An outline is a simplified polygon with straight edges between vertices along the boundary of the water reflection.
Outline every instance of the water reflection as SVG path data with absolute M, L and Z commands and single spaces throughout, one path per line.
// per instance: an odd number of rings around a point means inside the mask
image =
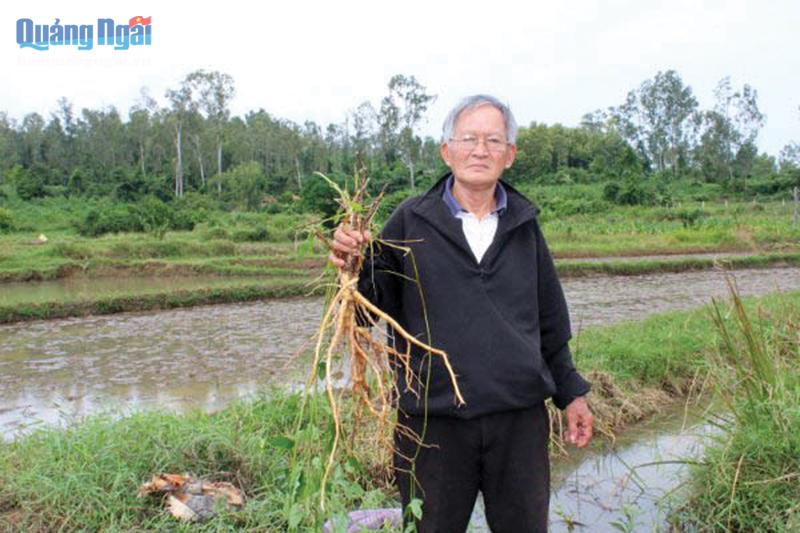
M 551 499 L 551 532 L 618 531 L 668 531 L 667 515 L 679 499 L 690 461 L 701 459 L 704 447 L 715 431 L 712 426 L 695 419 L 687 425 L 679 413 L 666 413 L 656 421 L 638 426 L 635 431 L 601 453 L 580 454 L 577 466 L 565 465 L 555 477 L 561 480 L 555 484 Z

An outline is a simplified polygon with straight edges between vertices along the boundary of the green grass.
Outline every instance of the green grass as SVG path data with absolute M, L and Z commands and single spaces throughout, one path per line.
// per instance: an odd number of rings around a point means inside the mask
M 800 308 L 797 304 L 746 309 L 737 299 L 734 309 L 718 308 L 715 313 L 717 331 L 721 340 L 718 352 L 718 393 L 730 411 L 730 419 L 722 425 L 723 432 L 706 451 L 704 461 L 692 469 L 692 493 L 686 508 L 676 514 L 676 521 L 699 525 L 702 531 L 720 531 L 800 532 L 800 390 Z
M 551 249 L 557 257 L 606 256 L 731 251 L 796 250 L 800 244 L 800 225 L 792 225 L 792 205 L 777 203 L 754 204 L 750 203 L 728 204 L 694 203 L 672 208 L 660 207 L 617 207 L 604 212 L 587 215 L 553 216 L 543 213 L 543 228 Z M 695 210 L 702 214 L 688 226 L 681 219 L 681 213 Z
M 148 293 L 94 297 L 90 299 L 73 301 L 68 300 L 39 303 L 16 303 L 12 305 L 0 306 L 0 324 L 28 320 L 60 318 L 135 311 L 141 311 L 248 301 L 271 298 L 280 298 L 292 296 L 319 295 L 323 294 L 323 288 L 310 286 L 307 278 L 285 278 L 277 277 L 254 284 L 238 284 L 227 287 L 216 287 Z
M 213 212 L 191 232 L 168 232 L 163 240 L 152 234 L 120 234 L 91 238 L 79 237 L 73 223 L 88 207 L 79 200 L 51 198 L 35 202 L 17 203 L 9 206 L 17 223 L 17 230 L 0 236 L 0 279 L 9 272 L 55 272 L 59 266 L 102 259 L 122 262 L 138 259 L 168 258 L 174 260 L 209 257 L 258 255 L 284 257 L 309 220 L 309 216 L 278 214 Z M 596 213 L 564 216 L 544 209 L 540 216 L 548 242 L 555 255 L 561 258 L 595 256 L 639 255 L 715 251 L 797 251 L 800 247 L 800 225 L 792 225 L 792 205 L 779 203 L 706 203 L 694 202 L 668 207 L 612 207 Z M 271 242 L 240 242 L 238 236 L 262 228 L 272 235 Z M 47 245 L 39 246 L 31 244 L 41 232 L 51 240 Z M 319 249 L 315 255 L 323 257 Z
M 0 526 L 23 531 L 129 531 L 138 530 L 189 531 L 285 531 L 289 528 L 307 530 L 321 525 L 314 507 L 317 502 L 314 483 L 319 483 L 319 462 L 327 442 L 325 424 L 308 422 L 295 432 L 296 415 L 301 403 L 300 397 L 275 391 L 254 401 L 233 403 L 217 414 L 191 413 L 181 416 L 156 412 L 138 413 L 119 420 L 101 416 L 92 417 L 65 431 L 43 430 L 11 444 L 0 445 Z M 157 472 L 188 473 L 209 479 L 231 481 L 247 495 L 247 504 L 241 512 L 222 513 L 204 527 L 177 524 L 157 498 L 137 499 L 137 487 Z M 353 458 L 346 469 L 334 473 L 329 507 L 332 515 L 358 504 L 381 506 L 392 499 L 367 475 L 369 466 Z M 305 412 L 317 412 L 316 420 L 323 421 L 328 407 L 321 396 L 312 396 Z M 297 460 L 296 453 L 309 460 Z
M 40 281 L 60 279 L 75 276 L 92 277 L 153 275 L 176 276 L 214 275 L 227 276 L 273 276 L 277 279 L 295 276 L 305 276 L 311 279 L 318 275 L 325 263 L 324 255 L 309 241 L 274 243 L 237 243 L 225 240 L 207 240 L 194 232 L 172 232 L 161 239 L 145 234 L 121 234 L 89 239 L 62 232 L 48 235 L 48 243 L 33 244 L 33 238 L 24 238 L 18 234 L 0 237 L 0 282 Z
M 324 397 L 312 395 L 301 419 L 300 432 L 294 431 L 301 405 L 299 396 L 275 390 L 254 400 L 237 402 L 212 415 L 195 412 L 185 415 L 149 412 L 116 419 L 94 415 L 63 429 L 40 429 L 11 443 L 0 443 L 0 525 L 28 531 L 131 530 L 182 530 L 163 511 L 157 501 L 136 499 L 136 488 L 155 472 L 184 472 L 232 481 L 243 488 L 249 500 L 243 512 L 221 514 L 199 529 L 209 531 L 286 531 L 291 524 L 304 531 L 317 528 L 322 518 L 317 511 L 322 460 L 330 444 L 331 431 L 329 411 Z M 696 375 L 713 370 L 715 362 L 710 356 L 721 342 L 708 307 L 692 311 L 664 313 L 641 321 L 586 329 L 571 342 L 577 363 L 584 373 L 609 375 L 609 380 L 596 382 L 590 398 L 595 407 L 619 394 L 644 402 L 643 389 L 661 389 L 677 395 Z M 375 473 L 385 471 L 385 462 L 368 441 L 336 471 L 329 491 L 331 514 L 349 509 L 393 505 L 395 495 Z M 759 304 L 777 314 L 781 309 L 800 307 L 800 292 L 762 297 Z M 664 403 L 649 405 L 649 415 L 659 412 Z
M 559 275 L 566 277 L 573 277 L 603 274 L 608 275 L 637 275 L 664 272 L 683 272 L 695 270 L 706 270 L 721 265 L 728 269 L 763 268 L 778 266 L 795 266 L 800 265 L 800 252 L 791 253 L 771 253 L 759 255 L 732 257 L 716 260 L 709 258 L 693 258 L 689 257 L 639 260 L 635 259 L 597 262 L 565 259 L 556 262 L 556 267 Z

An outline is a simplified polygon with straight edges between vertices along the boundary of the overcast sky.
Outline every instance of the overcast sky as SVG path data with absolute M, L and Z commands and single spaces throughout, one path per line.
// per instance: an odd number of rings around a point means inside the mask
M 768 116 L 758 140 L 760 148 L 775 156 L 786 143 L 800 140 L 800 55 L 798 51 L 800 0 L 644 0 L 458 1 L 359 2 L 346 0 L 311 2 L 265 2 L 229 0 L 213 3 L 167 1 L 107 2 L 11 1 L 0 16 L 0 108 L 17 119 L 33 111 L 49 116 L 59 97 L 66 96 L 77 109 L 114 105 L 125 115 L 145 85 L 162 104 L 165 89 L 176 86 L 189 71 L 201 68 L 223 71 L 234 77 L 237 93 L 231 109 L 236 116 L 262 107 L 275 116 L 297 121 L 341 122 L 348 111 L 367 99 L 377 106 L 393 73 L 413 74 L 437 98 L 421 131 L 438 137 L 444 114 L 463 96 L 479 92 L 493 93 L 511 105 L 521 125 L 535 121 L 576 126 L 585 112 L 620 104 L 628 92 L 661 70 L 675 69 L 693 90 L 704 109 L 713 106 L 713 88 L 722 77 L 730 75 L 735 88 L 747 82 L 758 91 L 760 109 Z M 29 18 L 38 24 L 95 24 L 98 17 L 113 18 L 119 25 L 138 15 L 152 17 L 153 46 L 118 51 L 97 47 L 83 52 L 71 47 L 54 47 L 45 52 L 18 48 L 14 29 L 18 18 Z

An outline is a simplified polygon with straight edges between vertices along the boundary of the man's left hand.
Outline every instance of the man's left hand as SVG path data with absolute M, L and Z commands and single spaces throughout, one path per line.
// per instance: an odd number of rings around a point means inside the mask
M 581 396 L 573 400 L 565 409 L 568 425 L 568 429 L 567 440 L 579 448 L 585 447 L 591 441 L 593 429 L 593 417 L 588 407 L 585 397 Z

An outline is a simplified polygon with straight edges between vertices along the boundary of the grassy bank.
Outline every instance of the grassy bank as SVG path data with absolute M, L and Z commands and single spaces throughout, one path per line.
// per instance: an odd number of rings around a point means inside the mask
M 321 295 L 324 291 L 318 287 L 312 287 L 307 278 L 283 278 L 277 277 L 257 284 L 243 284 L 226 287 L 217 287 L 138 294 L 108 296 L 76 301 L 57 301 L 42 303 L 18 303 L 8 306 L 0 306 L 0 324 L 29 320 L 61 318 L 136 311 L 145 311 L 224 303 L 243 302 L 263 299 L 313 295 Z
M 290 270 L 301 273 L 324 266 L 324 257 L 309 241 L 289 242 L 234 242 L 226 239 L 210 238 L 201 232 L 174 232 L 160 239 L 146 234 L 115 234 L 92 239 L 75 236 L 63 231 L 47 235 L 48 241 L 43 244 L 32 237 L 10 236 L 0 237 L 0 282 L 35 281 L 58 279 L 75 275 L 102 276 L 112 272 L 116 274 L 176 274 L 263 275 L 280 274 Z
M 792 223 L 793 206 L 779 203 L 702 203 L 694 202 L 672 207 L 617 207 L 600 213 L 553 216 L 543 213 L 543 228 L 553 251 L 559 257 L 626 256 L 683 253 L 738 251 L 790 251 L 800 246 L 800 226 Z
M 235 403 L 215 414 L 194 413 L 182 415 L 149 412 L 118 419 L 91 417 L 65 430 L 44 429 L 11 443 L 0 443 L 0 527 L 31 531 L 50 531 L 158 529 L 181 530 L 156 501 L 135 498 L 136 488 L 154 472 L 184 472 L 232 481 L 243 488 L 249 500 L 243 511 L 220 515 L 199 529 L 209 531 L 249 530 L 264 531 L 307 530 L 321 519 L 316 512 L 321 462 L 330 441 L 329 413 L 324 398 L 312 395 L 297 432 L 298 396 L 274 391 L 255 400 Z M 609 436 L 631 422 L 656 414 L 670 400 L 699 390 L 711 367 L 710 360 L 719 340 L 708 309 L 657 315 L 644 321 L 584 330 L 572 343 L 578 366 L 591 377 L 594 387 L 590 400 L 598 418 L 598 429 Z M 332 514 L 355 508 L 392 504 L 394 496 L 385 479 L 385 460 L 367 440 L 353 448 L 358 450 L 334 476 L 329 509 Z M 800 292 L 768 297 L 759 300 L 766 310 L 800 305 Z
M 800 359 L 800 309 L 796 304 L 748 311 L 738 302 L 733 311 L 720 307 L 715 314 L 720 342 L 716 360 L 721 378 L 717 382 L 717 392 L 729 408 L 728 419 L 722 422 L 723 431 L 712 445 L 707 448 L 704 461 L 692 469 L 691 499 L 675 518 L 695 530 L 712 532 L 735 531 L 783 532 L 800 532 L 800 432 Z M 729 312 L 733 319 L 725 318 Z
M 638 275 L 660 273 L 673 273 L 711 269 L 721 265 L 728 269 L 762 268 L 800 265 L 800 253 L 771 253 L 760 255 L 737 256 L 717 259 L 704 257 L 696 258 L 689 257 L 671 258 L 647 259 L 638 260 L 634 259 L 602 261 L 558 260 L 556 266 L 559 275 L 563 277 L 574 277 L 596 275 Z

